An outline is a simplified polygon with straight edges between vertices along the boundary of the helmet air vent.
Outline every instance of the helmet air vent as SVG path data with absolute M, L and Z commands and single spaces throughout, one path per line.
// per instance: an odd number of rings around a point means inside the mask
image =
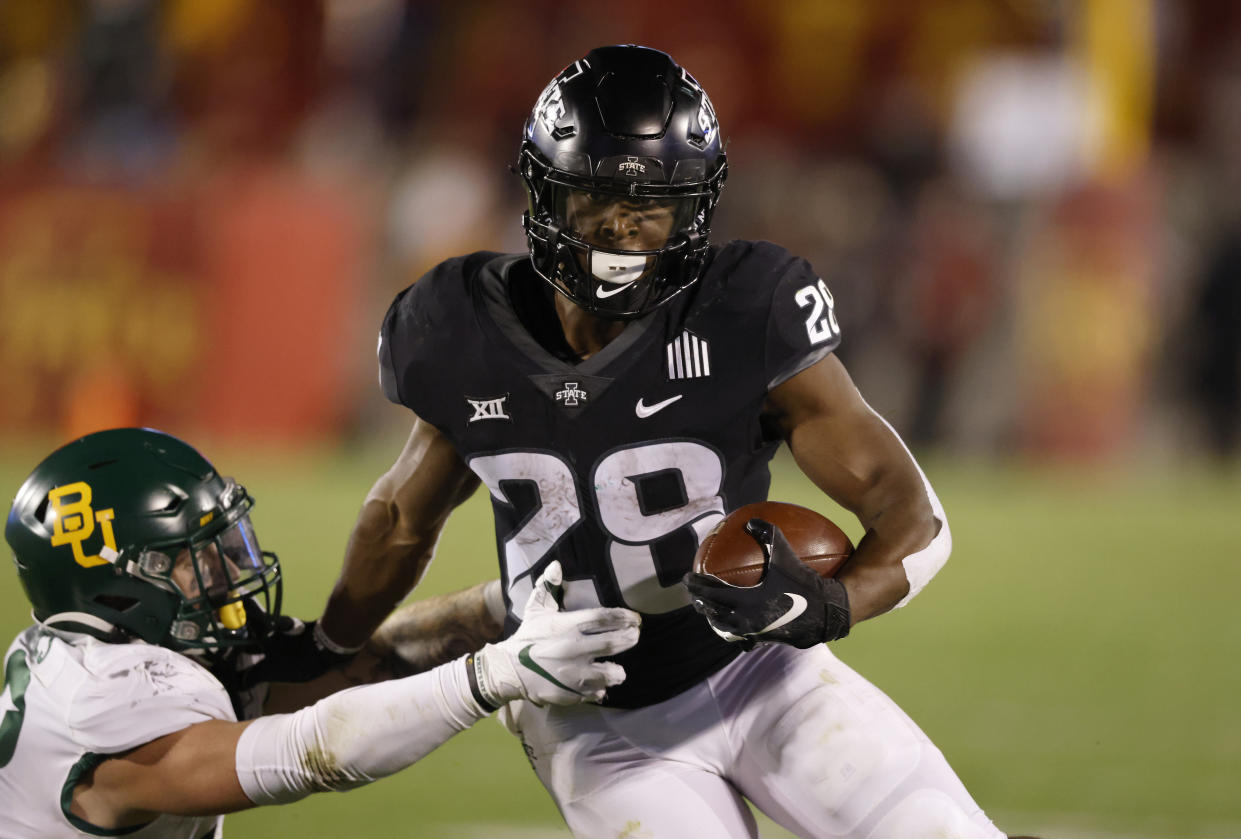
M 119 460 L 115 458 L 111 458 L 90 464 L 88 468 L 92 470 L 96 470 L 119 462 Z
M 599 113 L 604 129 L 612 134 L 628 137 L 657 137 L 662 136 L 672 115 L 673 103 L 672 95 L 664 79 L 658 75 L 621 77 L 614 73 L 609 72 L 601 79 L 595 92 Z
M 136 598 L 112 594 L 98 594 L 93 599 L 94 602 L 109 609 L 119 612 L 125 612 L 138 605 L 141 601 Z
M 46 522 L 46 516 L 50 502 L 50 494 L 45 494 L 40 502 L 35 509 L 34 513 L 36 521 L 42 523 Z

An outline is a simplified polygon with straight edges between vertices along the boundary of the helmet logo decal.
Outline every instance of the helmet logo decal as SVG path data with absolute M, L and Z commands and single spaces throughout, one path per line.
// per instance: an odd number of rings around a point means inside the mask
M 712 104 L 703 88 L 685 69 L 681 67 L 681 79 L 684 84 L 694 91 L 699 94 L 700 100 L 696 121 L 704 144 L 709 144 L 718 130 L 718 121 Z
M 711 104 L 705 93 L 702 96 L 697 118 L 698 125 L 702 133 L 704 142 L 710 143 L 718 128 L 718 122 Z
M 67 544 L 71 545 L 75 561 L 83 567 L 91 567 L 115 561 L 117 557 L 116 543 L 112 526 L 115 511 L 111 508 L 95 511 L 91 508 L 92 488 L 85 482 L 75 482 L 49 491 L 49 505 L 54 517 L 51 544 L 57 547 Z M 82 543 L 94 533 L 96 523 L 98 523 L 104 544 L 97 555 L 85 555 Z M 66 502 L 66 496 L 76 496 L 76 500 Z
M 618 170 L 622 173 L 635 177 L 639 174 L 645 174 L 646 170 L 646 166 L 638 160 L 637 156 L 628 156 L 626 160 L 617 165 Z
M 544 92 L 536 108 L 546 132 L 551 133 L 555 130 L 556 124 L 565 113 L 559 82 L 553 82 Z
M 582 59 L 567 68 L 548 84 L 540 96 L 534 108 L 534 112 L 542 123 L 546 132 L 550 134 L 555 132 L 557 124 L 566 112 L 562 97 L 561 85 L 583 74 L 589 65 Z M 534 129 L 534 121 L 530 120 L 528 135 L 532 137 Z

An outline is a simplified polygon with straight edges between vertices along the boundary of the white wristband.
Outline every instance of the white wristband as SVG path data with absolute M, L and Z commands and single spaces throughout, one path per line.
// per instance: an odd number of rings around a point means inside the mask
M 362 650 L 365 645 L 365 642 L 356 646 L 350 647 L 338 644 L 326 635 L 323 629 L 322 621 L 316 621 L 314 626 L 313 635 L 314 642 L 321 648 L 338 655 L 352 655 Z
M 280 804 L 299 800 L 314 792 L 352 789 L 393 773 L 411 764 L 488 714 L 472 699 L 463 658 L 411 677 L 343 690 L 295 713 L 261 717 L 250 724 L 240 737 L 235 756 L 237 776 L 247 797 L 257 805 Z

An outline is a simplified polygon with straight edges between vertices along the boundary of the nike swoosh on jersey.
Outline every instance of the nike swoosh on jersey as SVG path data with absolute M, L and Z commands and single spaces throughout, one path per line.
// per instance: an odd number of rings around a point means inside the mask
M 518 657 L 520 663 L 528 669 L 560 688 L 576 695 L 582 695 L 580 692 L 562 683 L 535 661 L 530 654 L 533 644 L 529 644 L 519 652 Z
M 649 405 L 644 404 L 644 399 L 640 398 L 636 404 L 635 409 L 636 415 L 640 418 L 646 418 L 654 414 L 682 398 L 683 394 L 677 394 L 665 400 Z
M 801 615 L 806 609 L 808 605 L 807 601 L 803 596 L 789 592 L 783 593 L 792 600 L 792 604 L 786 612 L 764 628 L 754 634 L 761 635 L 770 632 L 791 622 Z
M 596 296 L 601 299 L 611 297 L 624 291 L 631 287 L 636 281 L 633 281 L 609 290 L 602 285 L 599 286 L 596 292 Z

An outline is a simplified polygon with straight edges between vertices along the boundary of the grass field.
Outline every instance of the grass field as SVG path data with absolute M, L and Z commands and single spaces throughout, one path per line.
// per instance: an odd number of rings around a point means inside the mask
M 1004 830 L 1053 837 L 1216 839 L 1241 837 L 1241 617 L 1241 475 L 1201 469 L 1169 472 L 1153 468 L 1101 474 L 931 461 L 925 464 L 949 512 L 955 541 L 954 558 L 912 606 L 864 625 L 835 647 L 840 655 L 894 697 L 942 748 L 976 798 Z M 539 837 L 568 835 L 516 745 L 495 721 L 484 721 L 406 772 L 360 790 L 229 817 L 231 837 Z M 344 541 L 363 494 L 397 449 L 392 445 L 331 453 L 251 456 L 207 450 L 221 468 L 240 477 L 259 501 L 254 514 L 265 547 L 278 551 L 286 570 L 288 611 L 310 617 L 319 612 L 337 570 Z M 480 494 L 454 515 L 420 595 L 450 590 L 494 575 L 494 550 L 486 497 Z M 772 497 L 830 510 L 787 461 L 777 461 Z M 0 588 L 3 636 L 11 637 L 27 623 L 28 609 L 12 573 Z M 37 457 L 9 448 L 0 457 L 0 484 L 7 499 Z M 834 516 L 856 538 L 856 525 L 837 511 Z M 766 823 L 764 837 L 787 835 Z

